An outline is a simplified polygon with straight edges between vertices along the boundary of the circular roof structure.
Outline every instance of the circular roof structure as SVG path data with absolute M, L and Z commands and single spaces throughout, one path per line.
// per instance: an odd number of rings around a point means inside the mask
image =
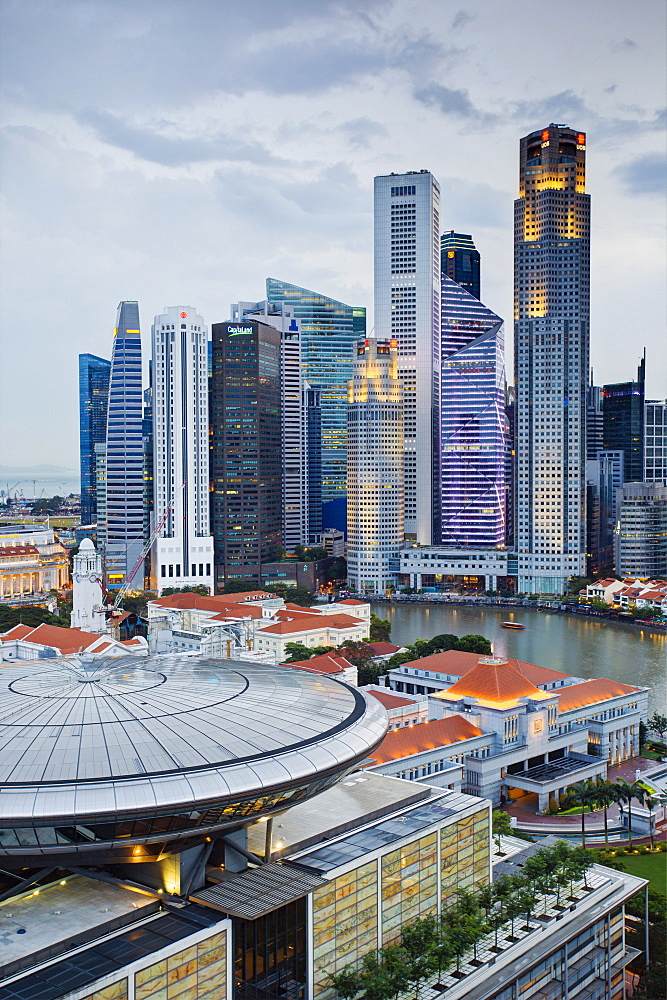
M 234 825 L 283 809 L 326 788 L 358 765 L 377 746 L 387 731 L 387 716 L 377 701 L 334 679 L 302 671 L 259 664 L 169 656 L 151 656 L 139 662 L 136 658 L 64 662 L 43 661 L 2 666 L 0 685 L 0 854 L 39 844 L 43 852 L 76 844 L 78 850 L 124 840 L 124 844 L 182 837 Z M 70 830 L 86 831 L 72 838 Z

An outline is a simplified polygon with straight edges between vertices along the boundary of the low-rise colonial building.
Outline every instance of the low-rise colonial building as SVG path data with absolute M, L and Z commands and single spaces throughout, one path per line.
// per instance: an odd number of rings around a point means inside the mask
M 69 584 L 69 563 L 67 551 L 58 539 L 53 529 L 40 526 L 0 525 L 0 601 L 32 594 L 45 594 L 52 590 L 60 590 Z
M 75 628 L 64 628 L 47 624 L 42 624 L 36 627 L 24 625 L 17 625 L 0 636 L 0 660 L 8 661 L 38 660 L 72 655 L 78 653 L 89 655 L 109 656 L 146 655 L 148 651 L 147 641 L 141 636 L 125 640 L 119 641 L 106 634 L 91 633 Z

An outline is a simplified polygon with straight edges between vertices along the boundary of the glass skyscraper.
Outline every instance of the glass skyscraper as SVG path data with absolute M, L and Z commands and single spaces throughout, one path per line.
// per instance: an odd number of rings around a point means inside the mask
M 442 353 L 441 396 L 441 534 L 438 543 L 453 546 L 491 547 L 506 544 L 506 472 L 508 423 L 505 408 L 504 321 L 443 272 L 441 279 L 442 299 L 441 322 Z
M 644 429 L 645 407 L 645 358 L 638 366 L 637 381 L 604 385 L 602 392 L 603 432 L 604 449 L 622 450 L 624 455 L 625 482 L 642 482 L 644 473 Z
M 107 412 L 111 362 L 91 354 L 79 354 L 79 400 L 80 446 L 81 506 L 81 525 L 87 525 L 97 522 L 97 506 L 95 460 L 95 445 L 105 442 L 106 436 Z
M 106 437 L 106 568 L 109 589 L 119 589 L 127 582 L 142 590 L 144 584 L 141 557 L 144 541 L 144 455 L 143 436 L 141 343 L 138 305 L 137 301 L 122 301 L 118 307 L 110 374 Z
M 476 248 L 471 236 L 450 231 L 441 235 L 441 273 L 448 276 L 477 299 L 481 299 L 481 264 L 480 255 Z
M 269 277 L 266 283 L 266 298 L 269 303 L 286 302 L 290 304 L 301 331 L 301 351 L 303 379 L 312 388 L 319 391 L 321 422 L 321 458 L 322 528 L 335 528 L 346 531 L 346 499 L 347 431 L 346 418 L 347 384 L 351 377 L 356 342 L 366 336 L 366 308 L 352 306 L 319 293 Z
M 553 123 L 520 139 L 519 197 L 515 202 L 515 350 L 517 495 L 515 544 L 518 551 L 518 591 L 563 594 L 569 578 L 586 574 L 586 416 L 589 367 L 590 198 L 585 192 L 586 134 Z

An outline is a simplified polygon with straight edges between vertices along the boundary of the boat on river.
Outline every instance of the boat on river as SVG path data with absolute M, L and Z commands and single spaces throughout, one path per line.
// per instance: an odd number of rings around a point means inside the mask
M 503 622 L 501 627 L 518 630 L 523 630 L 526 626 L 523 624 L 515 622 Z

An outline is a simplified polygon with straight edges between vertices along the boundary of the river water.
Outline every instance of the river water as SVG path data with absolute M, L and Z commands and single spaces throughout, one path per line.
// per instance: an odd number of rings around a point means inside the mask
M 378 603 L 371 608 L 379 617 L 389 619 L 392 625 L 391 641 L 399 646 L 419 638 L 428 639 L 442 633 L 483 635 L 492 641 L 495 654 L 523 660 L 587 679 L 605 677 L 629 684 L 650 687 L 649 714 L 655 711 L 667 713 L 667 634 L 651 632 L 629 624 L 607 622 L 566 614 L 551 614 L 524 608 L 449 607 L 441 605 Z M 521 622 L 527 627 L 521 631 L 503 629 L 501 622 L 510 620 Z

